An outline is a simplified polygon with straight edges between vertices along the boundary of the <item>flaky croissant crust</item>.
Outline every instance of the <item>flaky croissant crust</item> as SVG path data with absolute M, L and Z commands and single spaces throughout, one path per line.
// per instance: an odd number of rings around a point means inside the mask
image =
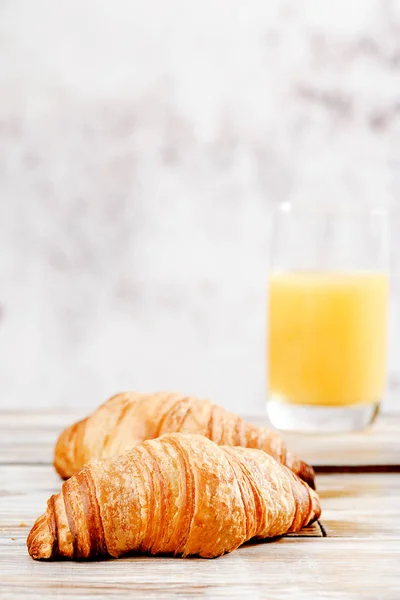
M 195 555 L 211 558 L 230 552 L 250 539 L 276 537 L 291 531 L 297 531 L 320 516 L 320 507 L 317 494 L 287 468 L 262 451 L 240 447 L 218 446 L 203 436 L 178 434 L 170 434 L 141 444 L 115 459 L 91 461 L 79 472 L 63 484 L 61 492 L 49 499 L 46 512 L 37 520 L 29 535 L 27 542 L 30 555 L 36 559 L 68 558 L 73 559 L 90 559 L 107 556 L 118 557 L 134 552 L 183 556 Z
M 143 394 L 132 392 L 118 394 L 111 398 L 98 408 L 93 414 L 63 431 L 58 440 L 55 449 L 54 464 L 57 471 L 64 479 L 79 471 L 88 460 L 116 456 L 147 439 L 153 439 L 163 434 L 177 432 L 203 435 L 219 445 L 228 445 L 262 449 L 281 463 L 286 465 L 310 485 L 314 487 L 314 472 L 311 466 L 300 460 L 288 451 L 282 438 L 277 432 L 248 423 L 238 416 L 209 401 L 174 393 Z

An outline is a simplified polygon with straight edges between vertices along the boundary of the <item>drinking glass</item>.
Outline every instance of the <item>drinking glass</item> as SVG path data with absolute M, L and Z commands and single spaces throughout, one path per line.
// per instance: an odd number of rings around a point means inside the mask
M 269 391 L 267 410 L 270 421 L 279 429 L 308 432 L 334 432 L 362 429 L 375 420 L 385 389 L 387 341 L 388 297 L 388 219 L 385 209 L 345 207 L 302 209 L 286 202 L 280 204 L 273 214 L 271 265 L 268 284 L 268 369 Z

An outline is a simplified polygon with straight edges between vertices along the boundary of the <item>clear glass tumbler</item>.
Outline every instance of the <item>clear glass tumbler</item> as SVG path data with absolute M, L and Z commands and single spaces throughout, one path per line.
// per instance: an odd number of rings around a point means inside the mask
M 269 392 L 267 411 L 270 420 L 278 429 L 318 433 L 363 429 L 375 419 L 385 390 L 386 368 L 388 305 L 388 228 L 387 215 L 384 210 L 343 208 L 303 210 L 285 202 L 280 205 L 274 214 L 272 232 L 271 265 L 268 286 L 268 370 Z

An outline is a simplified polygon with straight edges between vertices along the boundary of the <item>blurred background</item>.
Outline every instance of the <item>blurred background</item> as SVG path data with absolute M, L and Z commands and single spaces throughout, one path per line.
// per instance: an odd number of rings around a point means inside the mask
M 400 2 L 385 0 L 268 0 L 214 0 L 46 1 L 0 0 L 0 407 L 8 409 L 68 408 L 91 409 L 115 391 L 130 389 L 145 391 L 169 389 L 208 397 L 238 412 L 259 412 L 265 407 L 265 305 L 271 208 L 279 201 L 288 200 L 333 205 L 344 196 L 356 204 L 375 204 L 392 209 L 392 282 L 388 403 L 395 402 L 400 388 L 400 224 L 397 193 L 400 167 Z

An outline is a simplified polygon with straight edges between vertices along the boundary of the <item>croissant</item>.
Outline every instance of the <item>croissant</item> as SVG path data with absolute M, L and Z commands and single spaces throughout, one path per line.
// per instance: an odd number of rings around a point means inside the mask
M 135 552 L 181 556 L 195 555 L 211 558 L 230 552 L 252 538 L 270 538 L 298 530 L 319 517 L 321 511 L 317 494 L 288 468 L 281 465 L 263 451 L 238 447 L 219 446 L 201 435 L 168 434 L 157 439 L 146 441 L 114 459 L 91 461 L 79 472 L 63 484 L 61 492 L 49 499 L 46 512 L 36 521 L 28 537 L 27 544 L 30 555 L 35 559 L 53 559 L 61 557 L 73 559 L 91 559 L 108 556 L 117 557 Z
M 82 468 L 85 463 L 93 458 L 105 458 L 119 455 L 144 440 L 156 438 L 163 434 L 177 432 L 203 435 L 220 445 L 228 445 L 262 449 L 281 463 L 286 465 L 305 481 L 314 488 L 314 472 L 311 466 L 301 461 L 287 450 L 284 442 L 277 432 L 251 425 L 239 417 L 208 401 L 172 393 L 143 394 L 131 392 L 119 394 L 111 398 L 98 408 L 93 414 L 63 431 L 58 440 L 55 448 L 54 465 L 60 476 L 66 479 Z

